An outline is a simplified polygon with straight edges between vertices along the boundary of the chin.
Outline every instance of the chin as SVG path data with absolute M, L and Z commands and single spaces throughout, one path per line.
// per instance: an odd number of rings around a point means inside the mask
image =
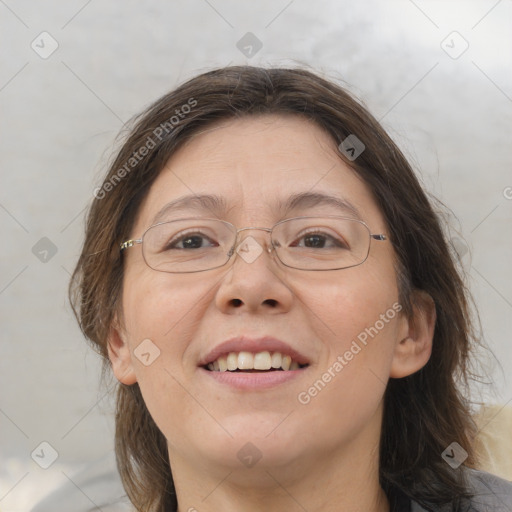
M 285 425 L 283 420 L 287 415 L 280 415 L 276 421 L 276 415 L 246 414 L 225 420 L 220 422 L 232 436 L 231 438 L 220 426 L 215 428 L 215 433 L 211 430 L 208 435 L 198 435 L 196 448 L 200 452 L 202 457 L 214 464 L 238 471 L 245 468 L 253 470 L 257 468 L 271 470 L 292 464 L 299 458 L 304 455 L 305 441 L 307 437 L 304 432 L 300 433 L 290 425 Z

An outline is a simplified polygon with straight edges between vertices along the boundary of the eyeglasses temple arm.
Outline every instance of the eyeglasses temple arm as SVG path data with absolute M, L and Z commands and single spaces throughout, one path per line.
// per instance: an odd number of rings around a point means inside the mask
M 121 251 L 130 247 L 131 247 L 136 244 L 142 243 L 142 241 L 141 239 L 137 239 L 137 240 L 132 239 L 127 241 L 126 241 L 121 244 L 120 245 L 120 249 Z

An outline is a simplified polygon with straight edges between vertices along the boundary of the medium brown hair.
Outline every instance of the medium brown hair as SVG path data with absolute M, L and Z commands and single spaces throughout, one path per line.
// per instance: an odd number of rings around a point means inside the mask
M 181 144 L 207 126 L 218 121 L 262 114 L 295 115 L 311 120 L 326 131 L 338 145 L 352 133 L 364 143 L 365 151 L 352 162 L 341 151 L 339 157 L 361 177 L 370 189 L 385 219 L 396 255 L 399 298 L 407 316 L 412 312 L 413 290 L 423 290 L 434 299 L 437 314 L 432 353 L 429 361 L 422 369 L 408 377 L 389 380 L 385 394 L 380 451 L 380 482 L 388 495 L 401 491 L 427 507 L 445 503 L 455 504 L 467 494 L 462 473 L 452 469 L 440 455 L 455 440 L 469 453 L 465 465 L 471 466 L 475 463 L 471 442 L 474 432 L 467 400 L 461 390 L 467 389 L 469 370 L 468 361 L 474 339 L 468 291 L 456 266 L 438 217 L 405 157 L 378 122 L 346 89 L 305 69 L 269 69 L 246 66 L 232 66 L 209 71 L 191 79 L 158 100 L 133 120 L 133 125 L 110 167 L 88 213 L 84 245 L 70 285 L 70 297 L 82 331 L 103 357 L 108 370 L 107 338 L 115 313 L 119 310 L 123 276 L 123 261 L 118 246 L 131 231 L 142 201 L 165 164 Z M 128 496 L 139 511 L 176 511 L 176 499 L 165 437 L 154 423 L 136 383 L 132 385 L 118 384 L 115 445 L 118 468 Z

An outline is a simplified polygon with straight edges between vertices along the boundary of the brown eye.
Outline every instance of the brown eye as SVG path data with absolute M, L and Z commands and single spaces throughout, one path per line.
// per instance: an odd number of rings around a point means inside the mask
M 348 245 L 341 237 L 337 238 L 318 230 L 312 230 L 298 238 L 299 243 L 295 242 L 290 247 L 300 247 L 317 249 L 332 248 L 336 248 L 349 249 Z
M 217 243 L 212 241 L 209 237 L 197 232 L 183 235 L 176 239 L 176 238 L 169 242 L 164 248 L 164 250 L 181 249 L 199 249 L 207 247 L 216 247 L 219 245 Z M 208 246 L 208 242 L 210 242 Z

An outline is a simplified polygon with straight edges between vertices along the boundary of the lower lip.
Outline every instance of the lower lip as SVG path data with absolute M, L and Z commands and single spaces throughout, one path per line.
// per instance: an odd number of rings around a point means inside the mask
M 215 371 L 210 371 L 200 367 L 199 370 L 218 382 L 240 390 L 255 390 L 268 389 L 287 382 L 291 381 L 299 376 L 305 371 L 305 369 L 289 371 L 271 371 L 263 373 L 250 373 L 223 371 L 225 372 Z

